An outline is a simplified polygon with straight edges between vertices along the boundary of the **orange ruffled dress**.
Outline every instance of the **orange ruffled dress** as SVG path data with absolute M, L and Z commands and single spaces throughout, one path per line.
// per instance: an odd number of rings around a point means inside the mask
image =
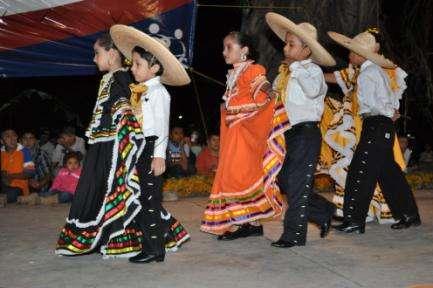
M 265 67 L 248 61 L 240 64 L 229 71 L 226 92 L 224 96 L 225 103 L 221 109 L 220 147 L 219 162 L 208 205 L 205 210 L 201 225 L 201 230 L 210 233 L 219 235 L 229 230 L 232 225 L 238 225 L 260 219 L 267 218 L 281 214 L 282 202 L 278 187 L 275 183 L 275 177 L 282 162 L 281 155 L 276 155 L 275 160 L 271 157 L 268 143 L 272 134 L 274 116 L 276 109 L 276 101 L 270 99 L 267 94 L 261 89 L 267 81 L 265 75 Z M 265 162 L 266 158 L 273 160 Z

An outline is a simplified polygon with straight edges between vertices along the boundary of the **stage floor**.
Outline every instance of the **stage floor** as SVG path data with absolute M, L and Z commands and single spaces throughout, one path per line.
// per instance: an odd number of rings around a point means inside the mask
M 189 287 L 249 287 L 283 288 L 308 287 L 403 287 L 423 283 L 433 283 L 433 191 L 417 191 L 416 195 L 423 222 L 422 226 L 401 231 L 392 231 L 388 225 L 368 224 L 365 235 L 342 234 L 332 230 L 327 239 L 320 239 L 318 230 L 314 225 L 310 225 L 307 246 L 288 249 L 271 248 L 269 238 L 279 237 L 280 224 L 275 222 L 266 224 L 266 237 L 258 237 L 226 242 L 217 241 L 214 236 L 199 232 L 200 218 L 207 200 L 203 198 L 196 198 L 164 203 L 165 207 L 183 223 L 193 237 L 177 252 L 168 254 L 165 262 L 148 265 L 134 265 L 123 259 L 105 260 L 98 254 L 76 257 L 64 257 L 56 256 L 53 250 L 60 229 L 68 212 L 69 206 L 65 205 L 51 206 L 27 206 L 9 205 L 0 209 L 0 288 L 37 287 L 49 288 L 68 287 L 166 287 L 174 288 Z

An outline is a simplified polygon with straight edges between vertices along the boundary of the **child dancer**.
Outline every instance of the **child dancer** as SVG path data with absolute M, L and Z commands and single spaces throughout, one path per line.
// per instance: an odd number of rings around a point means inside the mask
M 66 223 L 60 235 L 57 245 L 56 253 L 64 255 L 78 255 L 93 252 L 97 247 L 104 256 L 119 256 L 128 257 L 133 256 L 141 251 L 140 239 L 142 232 L 131 225 L 138 212 L 142 209 L 139 199 L 140 189 L 136 172 L 136 165 L 144 147 L 143 134 L 128 102 L 129 92 L 130 76 L 122 67 L 122 56 L 115 46 L 109 34 L 102 34 L 93 46 L 95 54 L 94 61 L 100 71 L 105 73 L 102 78 L 91 122 L 86 132 L 88 138 L 89 148 L 83 166 L 82 172 Z
M 223 98 L 225 102 L 221 107 L 220 151 L 218 166 L 209 201 L 203 216 L 201 227 L 202 231 L 218 235 L 218 240 L 232 240 L 243 237 L 263 235 L 263 229 L 258 220 L 281 214 L 282 204 L 278 188 L 275 184 L 275 177 L 272 173 L 280 168 L 279 162 L 270 163 L 267 152 L 272 126 L 272 121 L 274 113 L 274 103 L 271 99 L 269 91 L 271 87 L 265 76 L 266 72 L 264 67 L 254 63 L 256 54 L 250 37 L 240 32 L 231 32 L 224 39 L 224 46 L 223 55 L 226 63 L 234 67 L 227 74 L 227 87 Z M 273 170 L 273 164 L 278 166 Z
M 374 36 L 369 33 L 362 33 L 351 39 L 343 35 L 333 32 L 328 32 L 329 36 L 339 44 L 350 50 L 349 59 L 352 64 L 359 67 L 359 74 L 356 80 L 357 98 L 359 106 L 358 113 L 363 120 L 361 135 L 350 165 L 345 185 L 345 190 L 343 211 L 344 217 L 343 224 L 336 227 L 339 231 L 364 233 L 366 217 L 376 184 L 378 183 L 394 217 L 401 221 L 390 226 L 394 229 L 400 229 L 420 225 L 421 223 L 414 197 L 401 168 L 396 162 L 393 153 L 393 148 L 395 141 L 395 128 L 393 122 L 398 114 L 400 93 L 391 89 L 391 83 L 387 74 L 382 68 L 395 68 L 396 66 L 389 60 L 377 53 L 378 45 Z
M 326 143 L 333 151 L 333 160 L 329 168 L 329 174 L 335 181 L 335 194 L 333 198 L 333 203 L 337 206 L 336 215 L 342 218 L 343 214 L 344 190 L 348 168 L 353 157 L 353 153 L 360 138 L 362 125 L 362 118 L 358 113 L 359 107 L 357 83 L 357 79 L 359 75 L 359 66 L 355 66 L 350 62 L 349 67 L 332 73 L 325 73 L 326 82 L 338 84 L 344 93 L 343 101 L 334 112 L 331 123 L 326 129 L 324 139 Z M 378 185 L 376 185 L 373 198 L 370 204 L 368 213 L 367 222 L 375 219 L 382 224 L 394 222 L 393 216 Z M 384 70 L 389 80 L 390 86 L 394 93 L 400 98 L 406 88 L 406 84 L 404 79 L 407 75 L 400 67 L 385 69 Z M 397 140 L 394 141 L 393 152 L 396 161 L 403 170 L 405 169 L 405 162 Z M 366 37 L 372 39 L 379 32 L 375 29 L 371 29 L 360 34 L 357 38 Z
M 66 223 L 60 234 L 55 253 L 63 255 L 78 255 L 90 253 L 98 249 L 105 256 L 132 257 L 142 253 L 146 245 L 152 248 L 145 238 L 150 236 L 144 233 L 140 226 L 141 220 L 136 217 L 143 209 L 140 182 L 137 167 L 145 146 L 144 136 L 140 125 L 135 116 L 128 100 L 131 92 L 129 86 L 132 82 L 128 72 L 122 68 L 122 56 L 114 44 L 109 34 L 102 34 L 94 44 L 95 55 L 94 60 L 99 70 L 106 73 L 102 79 L 92 119 L 86 134 L 89 139 L 89 147 L 83 167 L 82 172 Z M 164 254 L 149 258 L 147 262 L 164 260 Z M 169 220 L 169 215 L 163 215 Z
M 131 71 L 138 84 L 131 84 L 131 103 L 135 114 L 142 128 L 146 144 L 137 164 L 137 170 L 139 175 L 141 192 L 139 199 L 142 207 L 135 220 L 143 232 L 144 243 L 141 253 L 129 259 L 135 263 L 146 263 L 154 261 L 163 261 L 165 252 L 165 243 L 172 241 L 171 248 L 175 248 L 190 237 L 180 223 L 169 214 L 162 206 L 162 175 L 166 169 L 165 161 L 168 138 L 170 107 L 170 95 L 162 83 L 175 86 L 181 86 L 189 83 L 190 79 L 182 65 L 170 51 L 157 40 L 134 28 L 123 25 L 115 25 L 109 30 L 117 47 L 128 59 L 132 59 Z
M 280 67 L 280 73 L 274 82 L 274 87 L 281 95 L 291 127 L 285 133 L 285 143 L 287 151 L 282 169 L 278 176 L 279 184 L 287 196 L 289 205 L 284 218 L 284 230 L 279 240 L 271 244 L 275 247 L 284 248 L 305 245 L 307 230 L 307 219 L 317 223 L 321 229 L 321 238 L 326 237 L 329 231 L 331 218 L 335 208 L 329 201 L 313 192 L 314 176 L 321 146 L 321 134 L 318 124 L 322 116 L 327 88 L 322 71 L 317 64 L 327 66 L 335 65 L 335 61 L 332 57 L 317 41 L 317 32 L 315 27 L 308 23 L 296 24 L 281 15 L 274 13 L 266 13 L 266 20 L 271 29 L 276 33 L 278 37 L 286 43 L 284 48 L 285 64 Z

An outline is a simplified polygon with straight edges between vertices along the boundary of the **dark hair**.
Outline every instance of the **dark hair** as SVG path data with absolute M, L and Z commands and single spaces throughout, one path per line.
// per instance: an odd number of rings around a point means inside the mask
M 107 51 L 111 50 L 109 49 L 114 49 L 118 50 L 113 41 L 109 33 L 102 33 L 97 39 L 98 44 L 102 47 Z
M 181 129 L 184 133 L 185 131 L 185 130 L 182 126 L 178 125 L 173 125 L 170 129 L 170 134 L 173 130 L 177 129 Z
M 163 66 L 161 63 L 154 55 L 143 48 L 138 46 L 135 46 L 132 51 L 133 52 L 137 53 L 140 57 L 148 62 L 149 68 L 155 65 L 158 65 L 160 68 L 158 72 L 157 71 L 156 76 L 158 76 L 162 75 L 164 71 L 164 67 Z
M 60 134 L 60 135 L 64 134 L 62 135 L 75 135 L 76 131 L 74 127 L 71 126 L 67 126 L 63 128 Z
M 25 130 L 21 133 L 20 137 L 22 138 L 24 135 L 29 134 L 33 135 L 37 140 L 37 135 L 34 131 L 30 130 Z
M 249 51 L 247 55 L 247 59 L 254 60 L 254 61 L 258 60 L 259 56 L 259 54 L 255 47 L 255 45 L 254 41 L 252 37 L 242 32 L 238 31 L 233 31 L 229 33 L 226 37 L 231 36 L 242 48 L 247 46 Z
M 80 152 L 74 151 L 70 151 L 65 154 L 63 161 L 63 166 L 67 166 L 66 165 L 69 160 L 70 159 L 74 159 L 74 158 L 79 162 L 81 161 L 82 157 L 82 153 Z
M 38 132 L 38 137 L 41 137 L 43 135 L 48 135 L 49 138 L 51 136 L 51 132 L 49 128 L 45 127 L 41 127 Z
M 382 45 L 383 35 L 378 28 L 374 27 L 368 27 L 365 32 L 367 32 L 371 34 L 375 39 L 376 42 L 379 46 L 379 50 L 377 52 L 379 53 L 382 49 Z
M 113 49 L 117 51 L 120 57 L 122 64 L 124 63 L 125 59 L 124 55 L 122 54 L 116 46 L 109 33 L 103 33 L 98 37 L 96 41 L 100 46 L 104 48 L 104 50 L 108 51 L 111 49 Z
M 5 133 L 8 131 L 13 131 L 18 137 L 18 133 L 12 128 L 8 128 L 10 127 L 3 129 L 0 134 L 1 135 L 0 138 L 3 138 Z
M 213 137 L 220 137 L 220 135 L 218 133 L 214 132 L 213 133 L 209 133 L 207 139 L 209 140 Z

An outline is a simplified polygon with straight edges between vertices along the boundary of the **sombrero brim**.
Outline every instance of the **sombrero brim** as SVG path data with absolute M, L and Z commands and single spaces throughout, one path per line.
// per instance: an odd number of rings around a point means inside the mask
M 317 40 L 312 37 L 308 36 L 299 26 L 290 20 L 283 16 L 276 13 L 270 12 L 265 15 L 267 23 L 273 32 L 284 42 L 286 41 L 286 36 L 288 32 L 295 35 L 301 39 L 310 48 L 312 55 L 313 61 L 320 65 L 325 66 L 332 66 L 336 65 L 336 62 L 332 56 L 328 52 Z
M 191 81 L 189 76 L 182 64 L 179 61 L 163 44 L 154 38 L 135 28 L 129 26 L 117 24 L 111 27 L 110 30 L 110 34 L 116 46 L 127 59 L 131 59 L 132 50 L 135 46 L 139 46 L 154 55 L 159 60 L 165 70 L 161 76 L 161 82 L 168 85 L 175 86 L 181 86 L 189 84 Z
M 329 37 L 339 44 L 361 56 L 367 59 L 384 68 L 393 68 L 397 67 L 392 61 L 386 58 L 382 55 L 368 50 L 364 48 L 351 38 L 333 31 L 328 32 Z

